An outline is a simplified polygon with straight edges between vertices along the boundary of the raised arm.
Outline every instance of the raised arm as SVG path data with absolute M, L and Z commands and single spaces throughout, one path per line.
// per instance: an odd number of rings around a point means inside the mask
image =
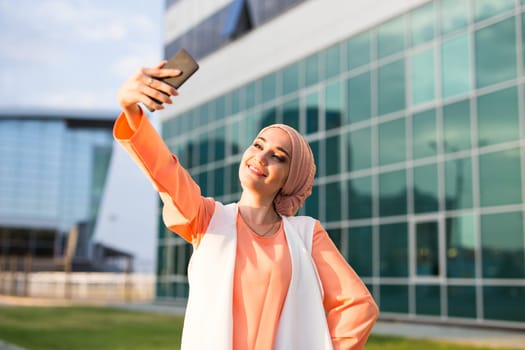
M 156 102 L 155 100 L 165 103 L 172 104 L 171 96 L 178 96 L 178 91 L 169 85 L 157 79 L 158 78 L 178 76 L 181 72 L 175 69 L 165 69 L 161 68 L 168 62 L 164 60 L 155 67 L 151 68 L 141 68 L 122 85 L 118 92 L 117 98 L 120 105 L 131 129 L 137 130 L 142 112 L 138 104 L 139 103 L 143 104 L 152 111 L 164 109 L 163 105 Z
M 360 278 L 342 256 L 322 226 L 317 222 L 315 229 L 312 250 L 312 255 L 320 276 L 324 291 L 324 297 L 323 301 L 334 350 L 354 350 L 363 349 L 378 316 L 378 308 L 370 293 Z
M 164 107 L 153 100 L 154 98 L 165 103 L 171 103 L 171 99 L 162 92 L 172 95 L 176 95 L 177 91 L 168 85 L 151 77 L 175 76 L 180 72 L 172 69 L 162 69 L 165 61 L 154 68 L 142 68 L 122 85 L 118 94 L 118 100 L 123 112 L 115 122 L 114 131 L 115 138 L 150 180 L 164 202 L 163 215 L 164 222 L 167 226 L 189 242 L 196 243 L 198 237 L 205 229 L 214 209 L 214 201 L 210 198 L 202 198 L 199 186 L 193 180 L 189 173 L 180 164 L 176 156 L 172 154 L 168 147 L 151 124 L 138 103 L 142 103 L 152 110 L 158 110 Z

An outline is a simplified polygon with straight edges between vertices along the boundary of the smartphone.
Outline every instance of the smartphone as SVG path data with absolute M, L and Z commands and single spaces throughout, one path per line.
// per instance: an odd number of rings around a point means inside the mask
M 177 89 L 199 69 L 199 65 L 189 53 L 184 49 L 180 49 L 169 59 L 167 63 L 163 68 L 169 68 L 181 70 L 181 74 L 175 77 L 161 78 L 154 78 L 162 81 L 172 86 Z M 157 103 L 161 104 L 161 102 L 153 98 Z

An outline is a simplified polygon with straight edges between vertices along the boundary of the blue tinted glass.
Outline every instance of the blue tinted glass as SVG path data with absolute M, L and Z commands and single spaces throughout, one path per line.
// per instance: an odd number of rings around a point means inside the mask
M 475 55 L 476 63 L 476 84 L 478 88 L 515 78 L 517 74 L 516 59 L 516 47 L 515 18 L 509 19 L 479 30 L 475 34 L 475 45 L 476 51 Z
M 509 11 L 514 9 L 514 0 L 474 0 L 474 17 L 476 21 L 480 21 L 491 17 L 501 13 Z
M 318 55 L 313 55 L 307 58 L 306 58 L 304 62 L 305 86 L 308 86 L 319 83 L 319 60 Z
M 359 219 L 372 217 L 372 205 L 373 201 L 372 190 L 372 177 L 363 177 L 361 178 L 350 179 L 347 183 L 348 187 L 348 219 Z
M 300 72 L 298 64 L 292 64 L 284 69 L 282 73 L 282 85 L 283 95 L 285 95 L 297 91 L 299 88 L 299 82 Z
M 325 126 L 326 130 L 338 127 L 342 125 L 344 116 L 344 102 L 342 90 L 342 85 L 340 81 L 337 81 L 326 86 L 325 91 Z
M 405 129 L 405 118 L 395 120 L 383 123 L 378 126 L 379 152 L 379 165 L 385 165 L 405 161 L 406 157 L 406 144 Z
M 378 58 L 382 58 L 401 51 L 405 50 L 405 17 L 401 16 L 382 25 L 378 28 L 377 35 L 377 48 Z
M 414 209 L 416 213 L 431 212 L 438 210 L 438 197 L 439 199 L 437 166 L 435 164 L 431 164 L 414 168 L 414 190 L 413 194 L 414 200 Z
M 324 53 L 324 78 L 327 79 L 339 75 L 341 71 L 341 52 L 340 45 L 338 44 L 327 49 Z
M 341 143 L 341 139 L 340 135 L 334 135 L 336 136 L 329 137 L 325 139 L 325 158 L 324 156 L 325 164 L 325 170 L 324 175 L 333 175 L 339 173 L 341 169 L 341 149 L 342 151 Z
M 475 234 L 476 230 L 476 221 L 474 215 L 464 215 L 462 216 L 447 218 L 446 231 L 446 240 L 447 262 L 446 266 L 447 270 L 447 277 L 452 278 L 474 278 L 476 268 L 476 238 Z
M 319 186 L 314 185 L 312 189 L 312 194 L 307 199 L 304 204 L 305 208 L 305 215 L 307 215 L 313 217 L 319 217 Z
M 519 117 L 517 91 L 516 87 L 507 89 L 484 95 L 478 97 L 478 144 L 480 147 L 519 139 Z
M 488 206 L 514 204 L 518 204 L 522 202 L 521 193 L 521 165 L 519 148 L 509 150 L 485 154 L 479 156 L 479 180 L 480 202 L 480 206 Z
M 325 185 L 326 197 L 326 206 L 325 204 L 326 211 L 325 216 L 327 222 L 334 221 L 339 221 L 342 219 L 341 210 L 342 206 L 341 199 L 341 195 L 342 191 L 340 182 L 330 183 Z
M 470 149 L 471 145 L 471 133 L 470 110 L 470 102 L 467 100 L 444 106 L 443 109 L 443 149 L 445 153 L 455 152 Z
M 448 0 L 440 0 L 441 10 L 440 16 L 441 24 L 441 33 L 444 34 L 463 28 L 467 27 L 469 20 L 469 8 L 468 10 L 469 3 L 468 1 Z
M 319 131 L 319 108 L 320 110 L 319 94 L 315 92 L 310 94 L 306 97 L 306 101 L 305 105 L 306 109 L 305 113 L 306 119 L 307 133 L 313 133 Z
M 347 65 L 348 71 L 358 67 L 369 63 L 371 59 L 370 50 L 370 32 L 365 32 L 354 37 L 348 40 L 347 45 Z
M 525 278 L 525 248 L 523 230 L 523 216 L 521 212 L 511 212 L 509 213 L 481 215 L 481 235 L 482 267 L 484 278 Z
M 472 88 L 471 83 L 472 71 L 470 49 L 470 37 L 468 33 L 443 42 L 441 46 L 441 59 L 442 81 L 442 94 L 444 98 L 450 97 L 470 92 Z
M 347 139 L 348 171 L 353 171 L 370 168 L 372 163 L 371 133 L 371 128 L 365 128 L 353 131 L 352 131 L 347 134 Z
M 264 77 L 261 82 L 262 96 L 262 103 L 264 103 L 272 100 L 275 99 L 277 91 L 277 85 L 276 76 L 275 74 L 271 74 L 269 75 Z
M 446 161 L 444 170 L 445 176 L 445 206 L 446 210 L 454 210 L 472 208 L 473 202 L 472 163 L 470 158 L 457 158 Z
M 380 216 L 405 215 L 407 212 L 406 170 L 400 170 L 386 173 L 379 174 L 379 210 Z
M 380 310 L 383 312 L 401 313 L 406 314 L 409 312 L 409 293 L 407 285 L 380 285 Z
M 427 111 L 415 114 L 412 118 L 412 129 L 413 141 L 412 148 L 413 158 L 417 159 L 426 157 L 435 156 L 437 152 L 437 132 L 435 110 Z
M 371 226 L 366 226 L 362 227 L 353 227 L 348 229 L 348 241 L 347 245 L 348 257 L 348 261 L 353 268 L 358 274 L 360 276 L 372 276 L 373 272 L 372 230 Z
M 347 102 L 348 110 L 347 115 L 348 123 L 353 123 L 371 118 L 372 99 L 371 80 L 371 75 L 369 71 L 347 80 Z
M 525 322 L 525 313 L 522 311 L 525 310 L 525 287 L 521 286 L 485 286 L 483 289 L 483 306 L 484 316 L 486 319 L 501 320 L 519 322 Z M 497 303 L 493 302 L 497 299 Z
M 387 64 L 379 68 L 378 73 L 378 109 L 379 115 L 387 114 L 405 109 L 405 63 L 403 59 L 389 64 Z
M 282 115 L 283 123 L 291 126 L 297 130 L 299 130 L 299 120 L 300 110 L 299 99 L 295 97 L 295 99 L 288 101 L 283 105 L 282 110 Z
M 476 290 L 474 286 L 448 286 L 447 292 L 447 296 L 448 316 L 453 317 L 468 318 L 475 319 L 477 314 L 476 309 Z
M 429 4 L 422 6 L 415 10 L 410 13 L 411 44 L 414 46 L 424 43 L 433 39 L 435 35 L 435 19 L 434 2 L 430 2 Z
M 435 97 L 435 80 L 434 49 L 432 48 L 414 54 L 411 61 L 412 65 L 412 103 L 415 105 L 433 100 Z
M 421 315 L 430 315 L 439 316 L 441 313 L 441 299 L 440 286 L 434 285 L 416 285 L 416 314 Z
M 408 277 L 408 262 L 409 258 L 408 251 L 408 232 L 406 223 L 397 223 L 395 224 L 390 224 L 380 225 L 379 229 L 380 239 L 380 254 L 379 258 L 380 268 L 380 277 Z

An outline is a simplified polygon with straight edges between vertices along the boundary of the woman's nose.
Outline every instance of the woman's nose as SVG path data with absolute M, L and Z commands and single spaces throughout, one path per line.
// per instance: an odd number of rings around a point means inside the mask
M 263 152 L 258 153 L 255 157 L 255 160 L 261 165 L 266 165 L 266 163 L 265 156 Z

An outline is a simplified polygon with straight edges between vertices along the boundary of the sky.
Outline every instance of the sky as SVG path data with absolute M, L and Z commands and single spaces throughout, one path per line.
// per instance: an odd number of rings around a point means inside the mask
M 0 0 L 0 111 L 8 112 L 15 110 L 27 111 L 46 110 L 113 112 L 117 115 L 119 108 L 116 97 L 119 86 L 140 67 L 156 65 L 163 57 L 164 14 L 165 0 Z M 117 144 L 113 149 L 113 156 L 109 167 L 105 193 L 101 205 L 94 236 L 97 241 L 135 255 L 136 271 L 153 272 L 155 262 L 155 253 L 158 197 L 147 179 Z
M 44 108 L 74 110 L 78 109 L 117 110 L 116 93 L 121 83 L 141 66 L 156 65 L 163 57 L 164 0 L 0 0 L 0 109 L 20 108 L 25 109 Z

